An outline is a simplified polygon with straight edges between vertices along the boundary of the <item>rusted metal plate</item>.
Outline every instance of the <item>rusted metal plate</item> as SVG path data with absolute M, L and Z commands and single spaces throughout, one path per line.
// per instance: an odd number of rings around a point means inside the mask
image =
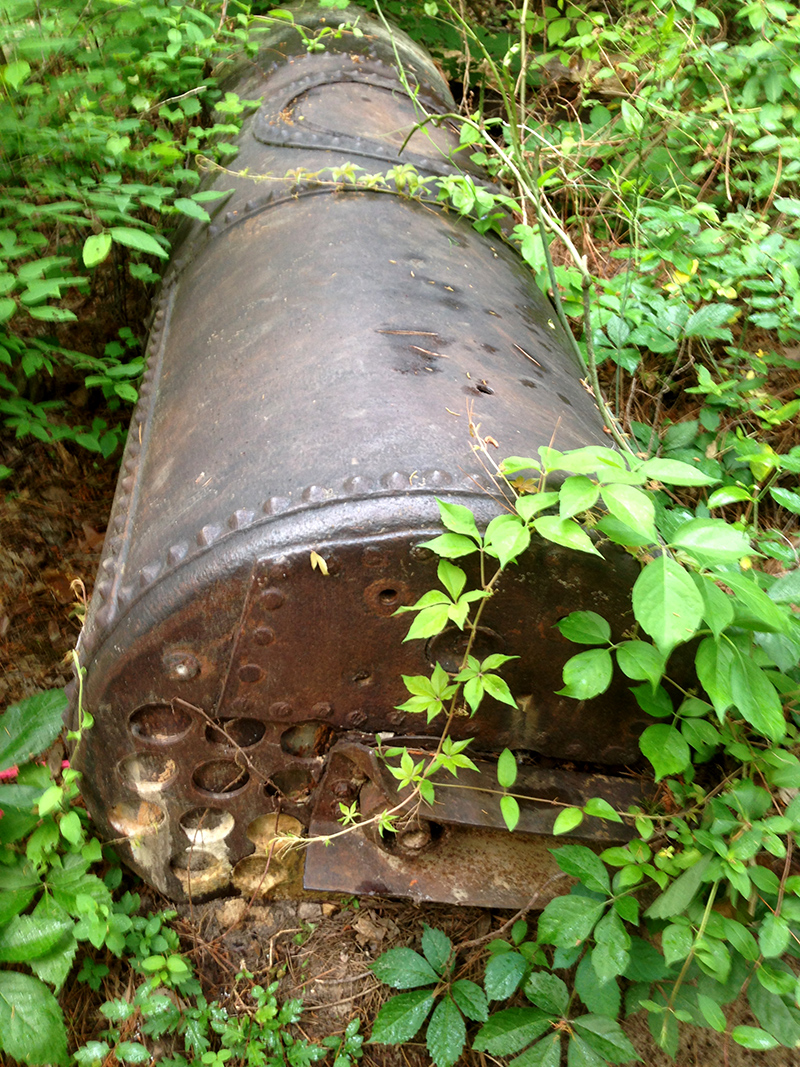
M 401 145 L 419 115 L 392 67 L 394 47 L 381 27 L 363 18 L 364 36 L 331 39 L 327 53 L 310 56 L 290 27 L 272 36 L 238 83 L 240 95 L 264 101 L 242 129 L 237 174 L 207 180 L 208 186 L 234 190 L 210 226 L 190 224 L 166 275 L 149 342 L 147 370 L 132 424 L 94 596 L 81 644 L 86 704 L 96 722 L 76 756 L 92 817 L 139 872 L 171 897 L 214 892 L 243 879 L 240 864 L 259 854 L 259 820 L 280 813 L 307 830 L 326 793 L 323 782 L 334 746 L 388 729 L 404 736 L 437 732 L 395 709 L 405 696 L 400 674 L 424 674 L 437 662 L 455 671 L 465 645 L 455 628 L 428 642 L 401 643 L 408 623 L 393 614 L 435 585 L 436 561 L 419 544 L 438 530 L 437 498 L 471 507 L 484 524 L 502 507 L 474 454 L 470 418 L 508 454 L 530 455 L 551 442 L 560 448 L 605 442 L 601 421 L 551 309 L 518 256 L 496 236 L 479 235 L 467 222 L 426 202 L 286 177 L 359 162 L 370 169 L 415 158 L 427 174 L 457 171 L 457 138 L 446 123 Z M 620 549 L 585 557 L 536 540 L 523 560 L 504 575 L 485 612 L 475 652 L 517 656 L 502 671 L 519 703 L 513 708 L 488 700 L 474 719 L 457 719 L 455 737 L 474 735 L 476 751 L 490 762 L 504 746 L 545 759 L 618 766 L 636 758 L 642 714 L 621 681 L 598 699 L 580 704 L 557 695 L 563 663 L 573 651 L 554 624 L 573 609 L 596 610 L 610 619 L 616 641 L 630 624 L 627 596 L 638 566 Z M 402 37 L 396 43 L 405 70 L 426 106 L 443 115 L 454 107 L 440 76 L 417 46 Z M 484 824 L 475 834 L 508 844 L 512 836 Z M 310 568 L 311 552 L 325 559 L 328 574 Z
M 396 832 L 380 833 L 375 825 L 342 833 L 339 803 L 356 804 L 363 820 L 397 807 L 404 797 L 373 747 L 345 742 L 332 749 L 310 825 L 304 881 L 305 887 L 351 893 L 405 896 L 411 899 L 521 909 L 559 868 L 551 855 L 553 822 L 564 805 L 583 805 L 592 797 L 601 797 L 619 811 L 641 801 L 639 785 L 633 780 L 522 765 L 513 791 L 520 805 L 520 822 L 512 835 L 507 831 L 500 810 L 501 790 L 497 790 L 495 764 L 476 759 L 477 771 L 461 769 L 457 780 L 442 771 L 435 777 L 436 805 L 417 804 L 397 816 Z M 565 836 L 600 848 L 630 839 L 625 825 L 587 817 L 581 827 Z M 431 752 L 408 739 L 408 748 L 418 760 Z M 537 905 L 542 906 L 561 886 L 545 888 Z

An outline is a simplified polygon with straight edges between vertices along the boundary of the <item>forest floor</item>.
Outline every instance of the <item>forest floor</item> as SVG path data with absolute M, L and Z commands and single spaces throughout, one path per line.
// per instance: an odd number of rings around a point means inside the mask
M 369 970 L 370 963 L 391 946 L 418 946 L 424 923 L 441 928 L 456 942 L 489 937 L 507 920 L 509 914 L 475 908 L 417 904 L 377 898 L 362 899 L 299 892 L 293 898 L 249 902 L 241 898 L 227 898 L 201 905 L 181 908 L 176 927 L 209 999 L 231 1002 L 235 975 L 243 964 L 263 985 L 279 977 L 281 998 L 302 997 L 304 1009 L 300 1028 L 313 1040 L 343 1031 L 349 1019 L 359 1015 L 367 1035 L 378 1009 L 391 993 Z M 78 636 L 84 598 L 90 596 L 116 480 L 115 464 L 97 462 L 87 453 L 37 442 L 21 444 L 6 438 L 3 442 L 4 462 L 15 471 L 0 502 L 0 707 L 38 691 L 65 685 L 72 673 L 67 658 Z M 797 1051 L 749 1052 L 709 1030 L 686 1035 L 677 1059 L 678 1067 L 791 1067 L 797 1063 Z M 62 994 L 75 1045 L 93 1039 L 107 1022 L 97 1011 L 102 1001 L 131 991 L 128 966 L 109 957 L 111 972 L 98 994 L 73 978 Z M 364 1067 L 423 1067 L 431 1062 L 423 1044 L 410 1043 L 401 1047 L 365 1046 Z M 664 1067 L 672 1061 L 656 1047 L 649 1034 L 643 1012 L 625 1022 L 626 1031 L 650 1067 Z M 125 886 L 141 894 L 144 908 L 155 912 L 171 905 L 130 873 Z M 481 978 L 481 949 L 477 949 L 465 963 L 461 977 Z M 460 1061 L 466 1065 L 501 1062 L 481 1054 L 469 1053 Z M 744 1006 L 731 1024 L 751 1021 Z M 152 1049 L 155 1056 L 167 1055 L 172 1050 L 165 1046 Z

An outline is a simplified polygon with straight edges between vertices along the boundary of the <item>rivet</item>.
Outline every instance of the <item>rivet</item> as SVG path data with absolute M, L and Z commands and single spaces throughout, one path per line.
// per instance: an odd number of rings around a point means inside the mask
M 327 702 L 319 702 L 315 704 L 311 708 L 312 715 L 320 717 L 326 717 L 332 714 L 332 705 Z
M 118 601 L 121 606 L 127 606 L 133 598 L 134 591 L 133 586 L 129 584 L 121 587 L 118 594 Z
M 208 226 L 208 234 L 209 238 L 213 239 L 219 234 L 220 230 L 218 225 L 213 224 Z
M 268 627 L 258 627 L 253 633 L 253 641 L 256 645 L 263 646 L 269 646 L 275 639 L 275 631 Z
M 271 718 L 281 719 L 292 715 L 292 711 L 291 705 L 285 702 L 275 702 L 269 706 L 269 714 Z
M 95 583 L 94 590 L 94 595 L 101 600 L 105 600 L 110 592 L 112 585 L 112 581 L 109 579 L 108 579 Z
M 306 502 L 316 502 L 326 500 L 332 495 L 330 490 L 322 486 L 312 485 L 303 490 L 302 495 L 302 499 Z
M 386 488 L 398 489 L 405 488 L 409 488 L 410 484 L 409 476 L 406 472 L 395 471 L 385 474 L 381 479 L 381 484 Z
M 154 563 L 141 568 L 139 575 L 139 583 L 143 588 L 151 584 L 159 575 L 161 568 L 161 563 Z
M 238 677 L 241 682 L 246 683 L 255 683 L 261 681 L 265 675 L 264 670 L 256 664 L 243 664 L 238 671 Z
M 137 462 L 136 458 L 129 454 L 126 458 L 123 465 L 123 469 L 128 473 L 133 473 L 137 466 Z
M 403 713 L 396 710 L 394 710 L 387 713 L 386 719 L 391 725 L 400 726 L 405 722 Z
M 345 720 L 347 725 L 353 727 L 359 727 L 364 725 L 367 721 L 367 715 L 363 710 L 358 709 L 348 713 Z
M 167 555 L 167 561 L 170 566 L 174 566 L 181 562 L 186 556 L 188 552 L 188 542 L 181 542 L 181 543 L 171 546 Z
M 351 781 L 345 780 L 337 780 L 332 783 L 330 788 L 334 796 L 342 799 L 352 797 L 355 793 L 355 786 Z
M 241 529 L 249 525 L 253 522 L 255 516 L 255 512 L 245 509 L 239 509 L 233 513 L 228 522 L 229 527 L 234 530 Z
M 424 471 L 422 477 L 427 485 L 438 486 L 451 485 L 453 479 L 449 473 L 436 469 Z
M 106 557 L 101 564 L 101 569 L 102 569 L 108 572 L 113 572 L 116 567 L 116 561 L 111 557 Z
M 121 532 L 125 525 L 126 518 L 124 513 L 120 513 L 114 517 L 112 525 L 112 529 L 117 533 Z
M 122 478 L 120 482 L 121 487 L 124 492 L 129 493 L 133 486 L 134 481 L 134 477 L 131 473 Z
M 245 203 L 245 210 L 249 212 L 255 211 L 258 206 L 258 202 L 252 198 Z
M 173 680 L 186 681 L 193 679 L 199 674 L 201 669 L 199 661 L 193 654 L 181 651 L 165 653 L 162 659 L 162 665 L 168 677 Z
M 365 493 L 370 487 L 369 479 L 359 475 L 346 479 L 343 484 L 344 493 L 351 494 Z
M 221 533 L 221 529 L 218 525 L 210 524 L 203 527 L 197 535 L 197 544 L 202 547 L 207 547 L 213 544 L 217 540 Z
M 262 594 L 259 600 L 259 605 L 266 610 L 274 611 L 282 607 L 285 601 L 285 596 L 280 590 L 272 588 L 267 588 Z
M 284 497 L 272 497 L 263 504 L 263 510 L 264 514 L 271 515 L 278 514 L 284 511 L 291 506 L 291 499 Z

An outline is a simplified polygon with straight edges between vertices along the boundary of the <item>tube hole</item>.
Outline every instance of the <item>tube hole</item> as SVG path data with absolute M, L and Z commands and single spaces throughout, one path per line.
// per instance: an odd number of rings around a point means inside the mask
M 164 789 L 174 776 L 176 772 L 176 765 L 174 760 L 158 754 L 145 753 L 131 756 L 126 759 L 120 764 L 119 771 L 121 777 L 127 786 L 142 795 L 159 792 Z
M 181 739 L 192 726 L 193 718 L 186 709 L 167 703 L 150 703 L 142 706 L 134 711 L 129 720 L 129 726 L 134 737 L 154 743 L 163 744 L 174 742 Z
M 281 735 L 280 744 L 282 750 L 287 754 L 302 757 L 316 757 L 324 755 L 330 748 L 335 737 L 335 731 L 326 723 L 315 721 L 308 721 L 289 728 Z
M 206 727 L 206 740 L 213 744 L 230 750 L 238 748 L 247 748 L 258 743 L 263 737 L 266 729 L 265 724 L 258 720 L 250 718 L 218 718 Z
M 180 825 L 193 845 L 202 845 L 221 840 L 233 830 L 235 823 L 233 816 L 229 812 L 207 807 L 198 807 L 187 812 L 180 818 Z
M 219 795 L 237 793 L 243 789 L 249 780 L 249 773 L 245 768 L 241 767 L 233 760 L 218 759 L 206 762 L 195 769 L 192 779 L 196 788 L 204 792 Z
M 120 803 L 111 808 L 108 813 L 108 819 L 110 824 L 117 833 L 127 838 L 143 836 L 157 832 L 166 817 L 165 812 L 155 804 L 145 801 L 136 804 Z
M 209 851 L 193 848 L 189 848 L 173 857 L 170 864 L 171 870 L 180 882 L 185 892 L 195 897 L 212 893 L 225 889 L 230 883 L 231 870 L 228 862 Z
M 293 803 L 300 804 L 308 802 L 314 785 L 314 779 L 310 769 L 299 767 L 294 767 L 273 773 L 270 777 L 271 781 L 266 784 L 265 791 L 268 796 L 275 796 L 275 789 L 287 800 Z

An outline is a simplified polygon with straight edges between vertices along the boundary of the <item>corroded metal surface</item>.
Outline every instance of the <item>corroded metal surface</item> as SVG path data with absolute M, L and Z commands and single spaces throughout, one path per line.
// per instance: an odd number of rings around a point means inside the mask
M 236 166 L 250 176 L 223 174 L 213 186 L 234 191 L 210 226 L 190 225 L 165 277 L 149 343 L 148 366 L 132 425 L 94 597 L 81 644 L 87 706 L 97 721 L 76 755 L 92 816 L 138 871 L 170 897 L 200 896 L 248 881 L 263 852 L 264 817 L 279 813 L 302 829 L 330 824 L 336 792 L 324 784 L 344 745 L 362 743 L 377 731 L 434 736 L 438 730 L 394 709 L 404 699 L 400 674 L 425 674 L 435 662 L 455 668 L 464 640 L 456 629 L 428 642 L 401 643 L 408 621 L 392 614 L 435 585 L 436 561 L 418 545 L 438 529 L 437 497 L 469 506 L 485 522 L 499 510 L 472 450 L 468 411 L 505 454 L 525 455 L 552 441 L 559 449 L 604 441 L 600 420 L 551 310 L 513 250 L 429 203 L 283 177 L 354 161 L 373 170 L 409 161 L 428 174 L 459 170 L 458 139 L 445 122 L 402 146 L 418 115 L 393 67 L 393 48 L 383 29 L 361 16 L 362 38 L 345 34 L 322 55 L 308 55 L 290 27 L 273 35 L 236 83 L 240 96 L 264 101 L 243 127 Z M 553 625 L 572 609 L 595 609 L 614 621 L 616 639 L 630 622 L 625 612 L 636 565 L 619 549 L 595 559 L 536 541 L 519 566 L 511 567 L 487 606 L 476 652 L 519 656 L 503 670 L 519 706 L 487 701 L 473 720 L 457 720 L 455 736 L 475 735 L 475 750 L 488 762 L 505 746 L 530 755 L 531 789 L 570 787 L 577 802 L 606 788 L 597 778 L 545 780 L 538 757 L 619 766 L 636 757 L 641 715 L 624 686 L 615 683 L 603 697 L 582 704 L 554 695 L 571 648 Z M 485 820 L 468 831 L 450 810 L 441 849 L 425 849 L 426 879 L 380 878 L 385 891 L 451 900 L 460 865 L 480 843 L 489 864 L 529 849 L 514 890 L 484 892 L 481 901 L 510 904 L 527 898 L 526 880 L 540 862 L 550 825 L 531 801 L 522 833 L 513 837 Z M 427 108 L 443 115 L 454 105 L 431 61 L 401 35 L 396 44 L 408 78 Z M 310 881 L 326 886 L 325 864 L 316 856 Z M 312 551 L 325 560 L 327 575 L 309 565 Z M 628 802 L 629 787 L 611 782 L 612 794 Z M 331 869 L 329 884 L 356 891 Z M 350 880 L 366 887 L 368 876 L 358 868 Z

